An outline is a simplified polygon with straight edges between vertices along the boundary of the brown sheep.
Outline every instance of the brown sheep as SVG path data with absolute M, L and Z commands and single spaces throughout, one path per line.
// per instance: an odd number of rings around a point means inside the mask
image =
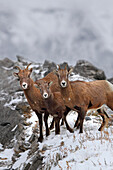
M 44 100 L 47 111 L 54 117 L 55 125 L 55 134 L 60 134 L 60 128 L 59 123 L 61 118 L 63 118 L 66 124 L 67 129 L 69 130 L 70 126 L 69 128 L 67 123 L 65 114 L 64 114 L 66 110 L 66 107 L 65 107 L 63 99 L 60 92 L 52 92 L 51 88 L 49 87 L 51 86 L 53 82 L 43 82 L 43 83 L 38 85 L 41 93 Z M 71 133 L 72 132 L 74 131 L 70 129 Z
M 51 91 L 52 93 L 57 92 L 61 92 L 61 90 L 58 79 L 57 75 L 53 72 L 55 71 L 51 72 L 43 78 L 38 80 L 35 82 L 37 86 L 40 86 L 40 83 L 42 86 L 45 82 L 49 82 L 48 83 L 52 81 L 53 82 L 51 86 L 50 85 Z M 66 106 L 66 110 L 64 114 L 65 116 L 64 120 L 65 119 L 66 126 L 68 130 L 72 133 L 73 133 L 73 129 L 70 127 L 69 126 L 66 120 L 66 117 L 69 112 L 71 109 L 72 108 L 70 108 Z M 54 127 L 54 117 L 53 120 L 51 124 L 50 129 L 53 129 Z M 65 124 L 64 123 L 64 121 L 62 118 L 62 122 L 61 125 Z M 76 111 L 76 109 L 72 109 L 74 110 Z
M 105 104 L 112 110 L 113 110 L 113 102 L 112 104 L 113 98 L 113 85 L 107 81 L 105 80 L 98 80 L 90 82 L 78 81 L 70 81 L 68 80 L 68 76 L 72 71 L 72 69 L 71 68 L 68 72 L 66 66 L 65 69 L 61 69 L 59 65 L 59 69 L 57 70 L 56 71 L 56 76 L 57 74 L 59 80 L 59 84 L 61 88 L 61 92 L 65 105 L 69 107 L 70 108 L 74 108 L 78 110 L 79 112 L 77 120 L 75 124 L 75 126 L 79 127 L 79 120 L 80 122 L 80 133 L 84 132 L 83 131 L 83 122 L 87 111 L 92 109 L 96 109 L 103 120 L 101 127 L 99 128 L 100 132 L 105 126 L 108 122 L 109 118 L 106 112 L 102 111 L 101 108 L 102 105 Z
M 42 113 L 46 113 L 44 114 L 44 118 L 46 129 L 46 136 L 50 135 L 49 134 L 49 130 L 47 121 L 48 119 L 49 114 L 45 108 L 44 100 L 43 99 L 41 93 L 40 95 L 40 90 L 35 87 L 34 84 L 33 80 L 30 77 L 32 71 L 32 67 L 29 71 L 28 67 L 32 64 L 31 63 L 26 67 L 27 68 L 23 70 L 21 69 L 17 66 L 16 67 L 19 71 L 18 73 L 14 73 L 14 76 L 18 77 L 20 81 L 20 85 L 22 88 L 29 104 L 31 107 L 33 111 L 35 111 L 36 114 L 39 120 L 40 131 L 40 135 L 38 139 L 38 141 L 42 142 L 43 138 L 43 132 L 42 128 L 43 124 L 42 119 Z

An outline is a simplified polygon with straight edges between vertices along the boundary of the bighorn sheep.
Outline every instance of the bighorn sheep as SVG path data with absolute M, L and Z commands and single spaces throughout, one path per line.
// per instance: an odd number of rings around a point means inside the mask
M 51 72 L 43 78 L 38 80 L 35 82 L 37 85 L 37 87 L 41 85 L 42 86 L 44 86 L 44 83 L 47 82 L 48 83 L 52 81 L 53 82 L 51 86 L 50 87 L 52 93 L 57 92 L 61 92 L 61 90 L 58 80 L 58 78 L 54 72 Z M 64 123 L 64 120 L 67 128 L 67 130 L 68 130 L 72 133 L 73 133 L 73 129 L 69 126 L 66 120 L 66 117 L 69 112 L 71 109 L 72 108 L 66 107 L 66 109 L 64 113 L 65 118 L 62 118 L 62 122 L 61 125 L 65 124 Z M 54 128 L 54 117 L 53 120 L 50 126 L 50 130 Z
M 79 111 L 77 120 L 75 124 L 75 126 L 79 127 L 79 120 L 80 122 L 80 133 L 84 132 L 83 131 L 83 122 L 87 111 L 91 109 L 93 109 L 97 110 L 97 111 L 102 118 L 103 120 L 101 127 L 99 128 L 100 132 L 105 126 L 108 122 L 109 118 L 105 111 L 102 111 L 101 108 L 102 105 L 105 104 L 112 110 L 113 110 L 113 85 L 107 81 L 105 80 L 98 80 L 89 82 L 79 81 L 70 81 L 68 80 L 68 76 L 72 71 L 72 69 L 71 68 L 68 72 L 66 66 L 65 69 L 61 69 L 59 65 L 59 68 L 55 71 L 57 76 L 58 76 L 59 82 L 60 87 L 61 85 L 61 92 L 65 105 L 71 108 L 74 108 L 78 110 Z
M 59 123 L 61 118 L 63 118 L 66 124 L 66 127 L 68 127 L 67 129 L 69 129 L 68 125 L 67 123 L 65 114 L 64 114 L 66 110 L 66 108 L 60 92 L 52 92 L 50 86 L 51 86 L 53 82 L 43 82 L 43 83 L 38 85 L 43 98 L 44 98 L 45 105 L 48 112 L 54 117 L 55 125 L 55 134 L 60 134 L 60 128 Z
M 33 111 L 35 111 L 36 114 L 39 120 L 40 131 L 40 135 L 38 139 L 41 143 L 43 139 L 43 135 L 42 124 L 43 126 L 42 117 L 42 113 L 46 113 L 44 114 L 44 118 L 46 129 L 46 136 L 50 135 L 49 134 L 49 130 L 47 121 L 48 119 L 49 114 L 45 108 L 44 100 L 43 99 L 41 93 L 40 95 L 40 90 L 35 87 L 34 84 L 33 80 L 30 77 L 32 71 L 32 67 L 29 71 L 28 67 L 32 64 L 31 63 L 26 67 L 27 68 L 23 70 L 21 69 L 17 66 L 16 67 L 19 71 L 18 73 L 14 73 L 14 76 L 18 77 L 20 81 L 20 84 L 23 90 L 28 102 L 31 107 Z

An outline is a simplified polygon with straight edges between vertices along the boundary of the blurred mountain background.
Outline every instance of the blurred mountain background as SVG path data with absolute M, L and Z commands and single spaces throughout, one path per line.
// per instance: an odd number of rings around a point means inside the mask
M 51 0 L 32 0 L 0 0 L 0 59 L 7 57 L 13 60 L 16 60 L 16 55 L 20 55 L 33 61 L 42 63 L 46 60 L 53 61 L 57 63 L 61 63 L 65 61 L 72 65 L 76 64 L 77 60 L 84 59 L 89 61 L 98 67 L 104 70 L 108 78 L 113 77 L 113 0 L 106 1 L 108 0 L 59 0 L 55 1 Z

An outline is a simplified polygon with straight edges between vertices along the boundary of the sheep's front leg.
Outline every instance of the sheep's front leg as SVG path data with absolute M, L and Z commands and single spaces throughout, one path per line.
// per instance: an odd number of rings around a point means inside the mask
M 42 128 L 43 124 L 42 119 L 42 114 L 40 114 L 36 112 L 37 115 L 39 120 L 39 125 L 40 131 L 40 135 L 38 139 L 39 142 L 42 142 L 43 140 L 43 132 Z
M 58 118 L 54 118 L 55 120 L 55 135 L 60 134 L 60 119 Z
M 46 130 L 46 137 L 50 135 L 50 131 L 48 127 L 48 119 L 49 113 L 46 111 L 45 110 L 44 119 Z

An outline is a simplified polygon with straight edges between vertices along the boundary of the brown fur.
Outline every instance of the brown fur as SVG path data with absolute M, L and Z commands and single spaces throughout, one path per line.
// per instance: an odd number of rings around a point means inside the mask
M 52 81 L 53 82 L 50 88 L 52 92 L 52 93 L 57 92 L 61 92 L 61 87 L 60 89 L 59 81 L 57 75 L 53 72 L 51 72 L 43 78 L 36 81 L 35 83 L 39 86 L 41 85 L 39 84 L 44 85 L 45 81 L 46 82 L 48 83 Z M 72 132 L 72 130 L 69 126 L 66 120 L 66 117 L 68 113 L 71 109 L 67 108 L 66 107 L 65 115 L 65 119 L 64 117 L 66 125 L 68 130 L 71 132 Z M 53 120 L 51 124 L 50 129 L 53 129 L 54 127 L 54 117 Z M 61 125 L 65 124 L 64 123 L 64 121 L 62 118 L 62 124 Z
M 99 80 L 90 82 L 78 81 L 69 81 L 68 79 L 68 75 L 70 72 L 70 71 L 68 72 L 66 68 L 64 69 L 60 69 L 59 67 L 59 69 L 56 73 L 59 78 L 59 84 L 61 84 L 62 80 L 66 81 L 67 82 L 67 86 L 64 88 L 61 87 L 61 93 L 62 95 L 66 106 L 70 107 L 71 109 L 74 108 L 78 109 L 79 113 L 77 121 L 75 125 L 77 127 L 80 120 L 80 133 L 84 132 L 83 131 L 83 123 L 86 112 L 90 109 L 97 109 L 103 105 L 104 104 L 105 104 L 113 110 L 113 103 L 112 105 L 113 97 L 113 92 L 108 82 L 104 80 Z M 108 119 L 105 114 L 101 113 L 99 113 L 102 117 L 102 119 L 104 115 L 103 123 L 101 127 L 103 127 L 104 121 L 104 120 Z M 98 130 L 102 130 L 101 128 Z
M 66 110 L 66 108 L 60 92 L 52 92 L 51 88 L 50 87 L 50 83 L 46 82 L 41 82 L 43 83 L 39 85 L 40 91 L 43 97 L 44 97 L 45 92 L 47 95 L 48 93 L 48 97 L 44 99 L 46 108 L 49 113 L 54 117 L 55 123 L 55 134 L 59 134 L 60 132 L 60 128 L 59 123 L 61 118 L 63 118 L 66 124 L 67 129 L 71 132 L 73 132 L 73 131 L 69 126 L 67 123 L 65 114 Z
M 44 117 L 46 128 L 46 136 L 50 135 L 49 134 L 49 130 L 47 121 L 49 113 L 46 111 L 44 102 L 42 97 L 40 93 L 40 90 L 35 87 L 34 84 L 33 80 L 30 77 L 30 75 L 32 71 L 32 69 L 28 70 L 28 66 L 31 64 L 29 64 L 26 69 L 22 70 L 18 67 L 16 67 L 20 70 L 19 71 L 18 73 L 14 73 L 14 75 L 18 77 L 20 80 L 20 84 L 22 88 L 22 83 L 25 82 L 29 85 L 28 86 L 27 89 L 23 89 L 25 95 L 29 104 L 31 107 L 34 112 L 35 110 L 35 112 L 39 119 L 40 131 L 40 136 L 38 140 L 39 140 L 41 143 L 43 139 L 43 135 L 42 124 L 43 126 L 42 119 L 42 113 L 46 112 L 45 113 Z

